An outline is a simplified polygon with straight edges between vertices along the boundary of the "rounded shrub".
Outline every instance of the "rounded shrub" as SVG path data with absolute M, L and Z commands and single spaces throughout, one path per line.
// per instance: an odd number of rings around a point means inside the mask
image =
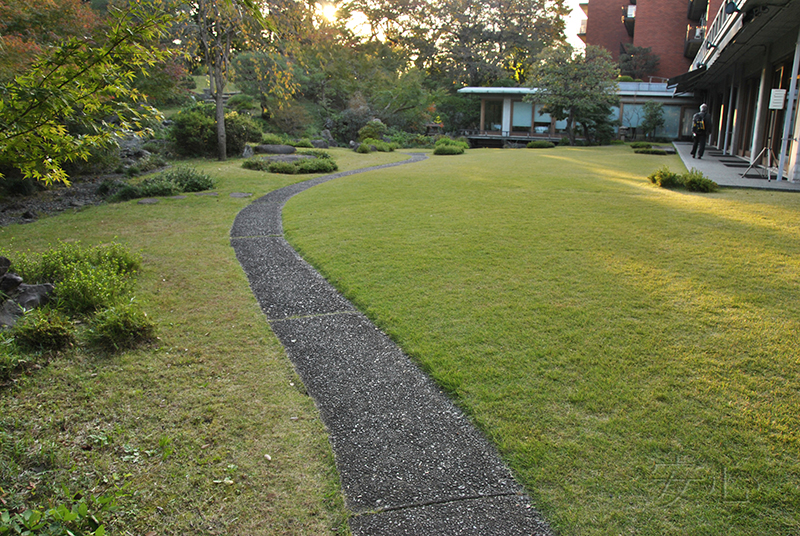
M 241 114 L 234 111 L 225 114 L 226 146 L 226 151 L 228 155 L 240 155 L 248 142 L 260 142 L 262 138 L 262 131 L 250 116 Z M 213 148 L 216 148 L 216 137 L 215 135 Z
M 651 149 L 653 145 L 647 142 L 634 142 L 629 145 L 633 149 Z
M 176 153 L 182 156 L 205 156 L 213 152 L 216 141 L 216 122 L 213 115 L 214 111 L 213 106 L 202 104 L 195 105 L 181 109 L 172 118 L 172 124 L 169 135 Z
M 297 140 L 290 143 L 290 145 L 291 145 L 297 148 L 312 148 L 314 147 L 310 140 L 306 138 L 302 138 L 304 139 Z
M 460 140 L 456 140 L 446 137 L 442 137 L 436 141 L 434 148 L 434 155 L 456 155 L 463 154 L 469 147 L 468 141 Z
M 368 139 L 380 139 L 388 132 L 388 127 L 379 119 L 374 119 L 367 122 L 358 132 L 358 139 L 364 142 Z
M 544 140 L 536 140 L 528 143 L 526 147 L 529 148 L 554 148 L 556 145 L 552 142 Z
M 26 313 L 15 326 L 13 332 L 16 343 L 22 348 L 31 350 L 52 351 L 61 350 L 74 342 L 75 338 L 74 327 L 67 317 L 56 310 L 47 308 L 39 308 Z
M 215 181 L 212 177 L 189 166 L 177 166 L 173 168 L 165 171 L 161 175 L 165 180 L 170 181 L 177 185 L 180 191 L 185 192 L 198 192 L 212 189 L 215 185 Z
M 693 167 L 691 170 L 682 175 L 682 181 L 686 189 L 690 191 L 709 193 L 714 192 L 718 190 L 718 184 L 706 177 L 705 177 L 703 173 Z
M 119 304 L 101 311 L 94 316 L 91 322 L 87 337 L 90 343 L 108 350 L 117 350 L 134 347 L 152 338 L 155 332 L 155 326 L 141 309 L 132 300 L 123 304 Z
M 267 145 L 280 145 L 287 144 L 285 137 L 278 134 L 270 133 L 262 133 L 260 143 Z
M 296 169 L 296 173 L 329 173 L 338 170 L 338 165 L 331 159 L 324 159 L 317 158 L 313 159 L 305 159 L 297 161 Z
M 647 177 L 651 183 L 663 188 L 677 188 L 683 186 L 682 178 L 679 174 L 672 172 L 667 166 L 663 166 Z

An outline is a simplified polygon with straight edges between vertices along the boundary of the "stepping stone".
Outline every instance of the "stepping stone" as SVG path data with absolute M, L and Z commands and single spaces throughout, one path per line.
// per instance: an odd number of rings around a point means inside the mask
M 218 192 L 198 192 L 194 194 L 197 196 L 217 196 L 219 195 Z
M 160 199 L 152 198 L 143 198 L 138 201 L 137 204 L 144 205 L 153 205 L 158 203 Z
M 174 195 L 176 196 L 171 196 L 170 199 L 174 199 L 178 200 L 185 199 L 188 197 L 184 195 Z
M 252 196 L 252 193 L 235 192 L 230 194 L 230 197 L 235 198 L 247 198 Z

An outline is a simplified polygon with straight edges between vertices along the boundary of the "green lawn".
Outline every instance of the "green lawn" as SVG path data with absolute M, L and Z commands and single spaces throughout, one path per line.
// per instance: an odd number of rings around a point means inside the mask
M 684 169 L 678 158 L 635 155 L 626 147 L 540 150 L 473 150 L 459 157 L 434 157 L 423 163 L 347 177 L 314 188 L 290 200 L 284 211 L 284 227 L 292 244 L 410 354 L 446 389 L 493 441 L 560 534 L 736 535 L 800 533 L 800 198 L 798 194 L 726 189 L 713 195 L 655 189 L 645 177 L 664 162 L 677 171 Z
M 49 504 L 63 499 L 62 484 L 72 493 L 98 493 L 128 483 L 119 514 L 111 527 L 116 534 L 159 535 L 215 534 L 270 535 L 347 533 L 346 515 L 326 432 L 281 346 L 268 327 L 230 245 L 229 232 L 236 214 L 251 201 L 274 189 L 308 178 L 243 170 L 239 159 L 227 162 L 193 161 L 194 166 L 218 178 L 217 197 L 189 196 L 182 200 L 163 199 L 158 205 L 139 205 L 136 201 L 96 207 L 0 229 L 0 249 L 41 251 L 59 241 L 78 241 L 87 246 L 118 241 L 141 253 L 144 261 L 137 297 L 158 327 L 159 340 L 149 347 L 112 356 L 97 357 L 81 347 L 53 357 L 48 365 L 0 389 L 0 509 Z M 361 155 L 342 149 L 332 150 L 342 170 L 406 159 L 398 153 Z M 230 198 L 232 192 L 253 192 L 250 199 Z

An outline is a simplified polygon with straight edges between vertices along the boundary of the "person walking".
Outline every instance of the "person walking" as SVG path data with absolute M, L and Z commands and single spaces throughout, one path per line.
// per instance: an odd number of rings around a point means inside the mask
M 693 144 L 691 152 L 692 158 L 701 159 L 704 155 L 707 133 L 711 126 L 711 115 L 708 111 L 708 107 L 705 103 L 700 106 L 700 111 L 693 116 L 692 122 Z

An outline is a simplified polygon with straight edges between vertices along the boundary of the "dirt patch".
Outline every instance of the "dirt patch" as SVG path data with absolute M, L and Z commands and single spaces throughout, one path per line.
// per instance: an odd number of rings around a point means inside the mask
M 72 181 L 71 185 L 67 187 L 61 185 L 27 196 L 8 196 L 0 199 L 0 226 L 5 226 L 16 223 L 29 223 L 46 216 L 63 212 L 69 210 L 79 210 L 88 206 L 98 205 L 104 202 L 104 198 L 97 194 L 97 188 L 106 177 L 82 177 Z

